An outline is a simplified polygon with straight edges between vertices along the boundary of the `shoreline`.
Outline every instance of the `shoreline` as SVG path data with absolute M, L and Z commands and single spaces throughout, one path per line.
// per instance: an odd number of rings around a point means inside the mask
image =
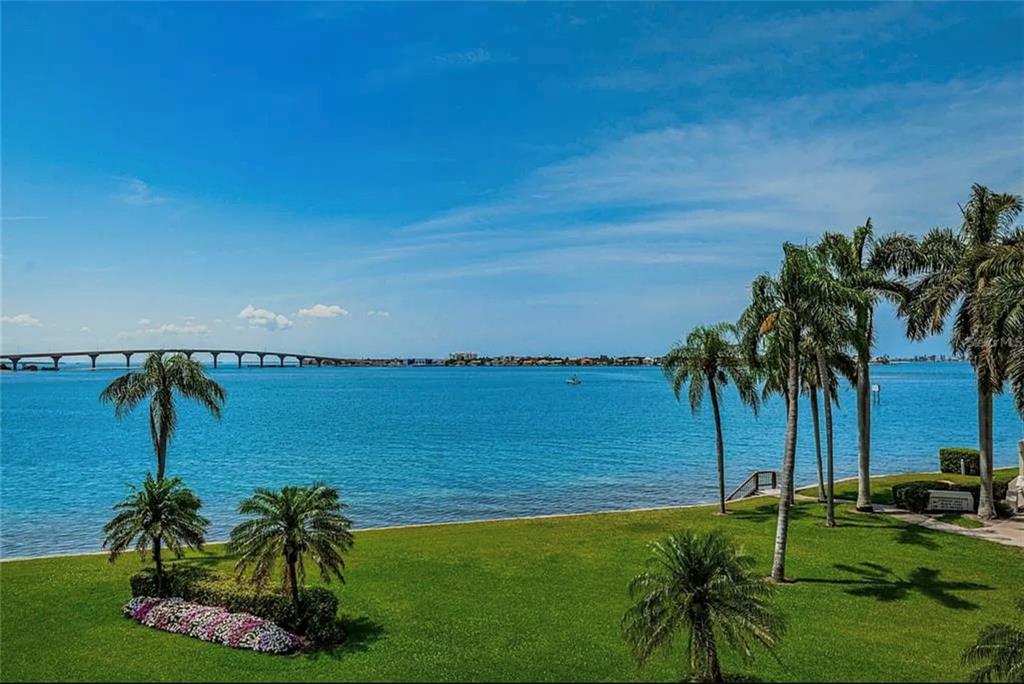
M 353 533 L 382 531 L 444 526 L 473 525 L 489 523 L 538 520 L 605 515 L 688 509 L 716 505 L 718 501 L 703 501 L 694 503 L 660 506 L 652 506 L 622 509 L 540 514 L 520 516 L 508 516 L 493 518 L 403 524 L 358 528 L 353 528 Z M 0 565 L 7 563 L 84 556 L 106 556 L 108 551 L 73 551 L 50 554 L 19 556 L 7 558 L 0 558 Z M 912 474 L 929 475 L 941 475 L 941 471 L 914 471 L 910 473 L 884 473 L 872 475 L 872 478 L 888 477 Z M 808 483 L 794 485 L 794 490 L 805 489 L 817 485 L 815 480 Z M 213 546 L 227 543 L 227 539 L 207 541 L 203 546 Z M 857 480 L 857 475 L 834 480 L 836 484 Z M 769 495 L 760 494 L 735 501 L 762 498 Z

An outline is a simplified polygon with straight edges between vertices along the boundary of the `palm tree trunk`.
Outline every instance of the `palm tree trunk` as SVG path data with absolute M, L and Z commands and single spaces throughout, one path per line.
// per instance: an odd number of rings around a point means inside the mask
M 871 416 L 870 393 L 870 344 L 865 340 L 858 351 L 857 367 L 857 410 L 859 455 L 858 462 L 858 494 L 856 506 L 856 510 L 863 512 L 873 512 L 870 488 L 870 430 Z
M 979 465 L 980 487 L 978 516 L 983 519 L 992 519 L 996 517 L 993 492 L 993 397 L 991 388 L 985 373 L 978 372 L 978 418 L 979 440 Z
M 794 477 L 795 456 L 797 441 L 798 401 L 799 381 L 799 333 L 795 333 L 790 345 L 790 352 L 787 393 L 788 397 L 787 425 L 784 456 L 781 477 L 779 510 L 771 579 L 780 582 L 785 580 L 785 559 L 792 497 L 787 494 L 792 488 Z
M 827 476 L 826 499 L 826 527 L 835 527 L 834 496 L 834 441 L 831 398 L 828 393 L 823 392 L 826 439 L 826 462 Z M 824 356 L 819 353 L 817 359 L 819 377 L 827 377 L 827 369 Z
M 157 481 L 161 481 L 164 479 L 168 438 L 166 434 L 161 429 L 157 442 Z
M 161 540 L 158 536 L 153 542 L 153 555 L 155 566 L 155 571 L 157 591 L 158 596 L 164 596 L 164 577 L 161 553 Z
M 716 388 L 712 377 L 709 381 L 709 390 L 714 416 L 716 435 L 718 482 L 719 498 L 720 508 L 719 512 L 723 515 L 727 513 L 725 495 L 724 448 L 724 444 L 718 397 Z
M 300 602 L 296 566 L 297 559 L 288 558 L 287 561 L 288 571 L 288 575 L 292 598 L 296 611 L 296 615 L 299 615 Z
M 825 494 L 821 442 L 818 397 L 818 390 L 817 386 L 810 386 L 810 404 L 814 433 L 817 467 L 817 495 L 819 503 L 825 501 Z M 824 393 L 825 399 L 828 402 L 827 392 Z
M 724 681 L 717 652 L 717 647 L 713 629 L 708 616 L 704 615 L 693 624 L 694 639 L 693 650 L 691 654 L 691 680 L 695 682 L 713 682 L 718 684 Z

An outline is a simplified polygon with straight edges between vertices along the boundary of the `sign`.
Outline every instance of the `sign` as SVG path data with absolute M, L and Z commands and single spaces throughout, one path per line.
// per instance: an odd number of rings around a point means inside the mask
M 929 496 L 927 510 L 934 511 L 973 512 L 974 508 L 974 501 L 973 496 L 970 492 L 958 491 L 929 490 Z

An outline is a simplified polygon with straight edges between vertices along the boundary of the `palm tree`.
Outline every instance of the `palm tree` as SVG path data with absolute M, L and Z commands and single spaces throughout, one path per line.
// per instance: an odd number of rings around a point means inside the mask
M 654 653 L 671 646 L 679 632 L 686 632 L 691 681 L 723 682 L 718 655 L 718 644 L 722 641 L 748 658 L 754 644 L 759 643 L 770 651 L 775 649 L 785 629 L 784 619 L 772 603 L 775 588 L 753 569 L 753 559 L 741 553 L 720 532 L 700 533 L 683 532 L 669 537 L 664 542 L 650 544 L 651 556 L 647 563 L 648 571 L 635 577 L 629 588 L 633 604 L 623 618 L 624 635 L 641 667 Z
M 163 594 L 164 576 L 161 551 L 164 544 L 178 557 L 182 556 L 185 548 L 201 550 L 209 520 L 198 514 L 203 502 L 177 478 L 155 480 L 148 472 L 141 488 L 132 486 L 130 495 L 113 507 L 118 513 L 102 528 L 105 536 L 103 547 L 109 550 L 109 562 L 114 562 L 118 555 L 134 544 L 141 556 L 145 559 L 148 550 L 152 549 L 158 594 Z
M 978 516 L 991 519 L 996 516 L 992 486 L 993 453 L 993 395 L 1001 392 L 1008 367 L 1008 352 L 993 335 L 997 321 L 989 304 L 999 291 L 996 287 L 998 278 L 986 277 L 1000 250 L 1007 249 L 1020 240 L 1020 231 L 1013 230 L 1013 223 L 1022 210 L 1021 196 L 994 193 L 984 186 L 974 184 L 968 202 L 961 208 L 962 224 L 958 232 L 948 229 L 933 229 L 920 241 L 918 253 L 907 261 L 907 270 L 918 274 L 912 288 L 912 297 L 900 310 L 907 320 L 908 335 L 915 340 L 941 332 L 950 313 L 956 307 L 951 339 L 953 352 L 965 354 L 975 370 L 978 399 L 979 458 L 980 491 Z
M 992 323 L 991 337 L 1000 341 L 998 346 L 1005 354 L 1005 375 L 1010 384 L 1015 403 L 1019 414 L 1024 418 L 1024 229 L 1019 228 L 1009 233 L 1002 243 L 982 252 L 978 272 L 992 284 L 985 291 L 985 308 Z
M 829 348 L 823 339 L 813 359 L 816 370 L 815 375 L 826 388 L 823 392 L 824 417 L 826 438 L 826 483 L 825 487 L 826 519 L 826 527 L 836 527 L 834 497 L 835 482 L 834 475 L 834 433 L 832 407 L 839 404 L 838 390 L 840 377 L 852 384 L 856 384 L 857 368 L 856 361 L 844 351 L 841 346 Z
M 869 512 L 873 510 L 870 491 L 871 414 L 870 391 L 870 364 L 874 339 L 874 310 L 880 298 L 886 298 L 898 303 L 906 297 L 906 288 L 899 279 L 889 274 L 913 251 L 913 239 L 904 235 L 894 234 L 875 240 L 872 222 L 869 217 L 865 224 L 856 228 L 851 236 L 829 232 L 825 233 L 817 248 L 826 258 L 834 275 L 845 287 L 855 290 L 861 294 L 861 301 L 855 308 L 856 336 L 854 342 L 857 364 L 856 394 L 857 400 L 858 450 L 858 494 L 856 506 L 857 511 Z
M 981 665 L 972 674 L 972 681 L 978 682 L 1002 681 L 1024 683 L 1024 630 L 1018 626 L 1024 622 L 1024 598 L 1019 598 L 1015 605 L 1022 615 L 1016 626 L 1005 624 L 997 624 L 989 625 L 981 631 L 975 644 L 968 648 L 963 654 L 962 661 L 964 665 Z
M 838 312 L 861 302 L 861 295 L 830 276 L 818 253 L 786 242 L 783 248 L 784 257 L 778 278 L 761 275 L 752 283 L 752 301 L 740 317 L 745 349 L 750 362 L 757 365 L 763 357 L 759 352 L 766 348 L 779 357 L 786 370 L 786 385 L 787 425 L 780 485 L 781 493 L 774 555 L 771 576 L 776 581 L 785 581 L 785 560 L 794 476 L 801 369 L 801 342 L 807 331 L 836 329 Z
M 149 422 L 152 441 L 157 460 L 157 481 L 164 478 L 168 444 L 177 426 L 177 414 L 175 404 L 175 394 L 195 401 L 206 407 L 215 418 L 220 419 L 222 406 L 226 398 L 226 392 L 220 385 L 207 376 L 201 364 L 188 358 L 185 354 L 177 353 L 164 360 L 162 351 L 149 354 L 140 371 L 133 371 L 119 377 L 109 384 L 100 395 L 100 401 L 113 404 L 115 413 L 118 418 L 126 416 L 147 397 L 151 397 L 149 408 Z
M 236 570 L 240 575 L 251 569 L 254 582 L 263 586 L 269 578 L 279 558 L 283 558 L 286 568 L 283 578 L 284 590 L 290 592 L 295 606 L 299 608 L 299 586 L 304 580 L 304 559 L 308 558 L 315 563 L 326 582 L 333 576 L 343 583 L 344 555 L 355 543 L 350 529 L 351 521 L 341 513 L 347 506 L 339 500 L 339 491 L 319 482 L 307 487 L 284 487 L 279 492 L 261 488 L 239 505 L 238 512 L 252 517 L 232 529 L 229 550 L 237 555 Z
M 736 386 L 741 400 L 757 413 L 758 399 L 756 391 L 756 378 L 744 360 L 740 346 L 735 342 L 736 330 L 732 324 L 721 323 L 712 326 L 698 326 L 689 333 L 684 344 L 677 345 L 664 356 L 662 368 L 678 401 L 684 385 L 688 385 L 687 393 L 691 410 L 695 413 L 701 408 L 705 392 L 710 396 L 714 416 L 716 437 L 719 501 L 719 513 L 726 514 L 724 451 L 723 433 L 720 409 L 720 395 L 731 380 Z

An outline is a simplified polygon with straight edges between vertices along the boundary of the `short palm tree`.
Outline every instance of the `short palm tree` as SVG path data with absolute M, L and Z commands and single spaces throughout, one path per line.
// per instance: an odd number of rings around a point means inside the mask
M 299 609 L 299 588 L 305 577 L 304 560 L 308 558 L 319 568 L 322 578 L 328 582 L 333 575 L 343 583 L 344 555 L 352 546 L 351 521 L 341 513 L 347 506 L 340 501 L 338 491 L 321 483 L 306 487 L 284 487 L 279 492 L 261 488 L 239 505 L 238 512 L 251 517 L 232 529 L 229 546 L 230 551 L 237 556 L 236 570 L 241 576 L 249 570 L 256 585 L 265 585 L 279 559 L 284 560 L 283 586 Z
M 215 418 L 220 418 L 226 392 L 220 385 L 208 377 L 201 364 L 180 353 L 165 359 L 162 352 L 154 352 L 148 356 L 140 370 L 127 373 L 117 378 L 104 389 L 100 396 L 101 401 L 113 404 L 115 413 L 118 418 L 124 417 L 149 396 L 151 397 L 149 408 L 149 421 L 151 437 L 157 460 L 157 481 L 164 478 L 168 445 L 177 427 L 176 394 L 195 401 L 206 407 Z
M 736 328 L 726 322 L 711 326 L 698 326 L 689 333 L 685 342 L 673 348 L 663 357 L 662 368 L 678 401 L 685 384 L 691 410 L 695 413 L 701 408 L 705 392 L 710 397 L 716 430 L 716 451 L 718 475 L 719 509 L 721 514 L 726 514 L 724 451 L 724 445 L 720 405 L 721 392 L 731 382 L 735 384 L 741 401 L 757 412 L 759 403 L 756 388 L 756 377 L 745 361 L 740 347 L 735 339 Z
M 993 193 L 984 186 L 974 184 L 969 201 L 961 209 L 963 219 L 960 230 L 933 229 L 921 240 L 916 254 L 906 268 L 918 276 L 912 286 L 911 297 L 899 310 L 907 320 L 908 336 L 915 340 L 941 332 L 950 313 L 956 307 L 951 338 L 953 351 L 967 356 L 975 371 L 978 401 L 980 495 L 978 516 L 991 519 L 996 515 L 992 485 L 993 455 L 993 395 L 1002 391 L 1011 355 L 995 336 L 997 317 L 990 304 L 997 291 L 997 278 L 988 277 L 993 258 L 1021 238 L 1013 224 L 1024 207 L 1019 195 Z M 1012 293 L 1006 302 L 1013 312 Z
M 648 570 L 634 579 L 629 588 L 633 603 L 623 619 L 624 635 L 641 667 L 655 652 L 671 647 L 680 632 L 685 632 L 691 681 L 723 682 L 717 646 L 722 642 L 750 658 L 752 645 L 759 644 L 771 651 L 775 649 L 785 629 L 784 619 L 771 601 L 775 588 L 753 569 L 753 559 L 743 554 L 720 533 L 714 532 L 699 534 L 686 532 L 669 537 L 664 542 L 651 544 Z
M 1021 617 L 1015 626 L 1007 624 L 997 624 L 989 625 L 981 631 L 975 644 L 966 650 L 962 659 L 964 664 L 970 666 L 979 666 L 972 674 L 972 682 L 990 682 L 995 681 L 1024 683 L 1024 629 L 1020 625 L 1024 624 L 1024 597 L 1015 602 Z
M 872 222 L 869 217 L 865 224 L 856 228 L 851 236 L 829 232 L 825 233 L 816 249 L 825 257 L 834 276 L 846 287 L 861 293 L 860 303 L 854 308 L 856 336 L 853 340 L 856 352 L 857 370 L 856 386 L 858 438 L 858 484 L 857 511 L 873 511 L 870 491 L 871 413 L 870 392 L 870 363 L 874 341 L 874 311 L 880 299 L 884 298 L 899 304 L 907 296 L 907 288 L 898 275 L 893 275 L 915 247 L 913 239 L 906 235 L 892 234 L 879 239 L 875 238 Z
M 141 488 L 134 487 L 127 498 L 113 507 L 118 513 L 102 528 L 105 536 L 103 547 L 109 550 L 109 561 L 114 562 L 120 553 L 134 545 L 143 558 L 152 550 L 158 594 L 164 591 L 164 571 L 162 561 L 162 549 L 165 544 L 177 557 L 181 557 L 185 548 L 201 549 L 209 521 L 200 514 L 201 500 L 177 478 L 155 480 L 148 472 Z
M 749 361 L 753 364 L 778 358 L 777 365 L 785 370 L 785 392 L 787 411 L 787 425 L 780 484 L 781 491 L 774 557 L 771 575 L 775 581 L 785 581 L 785 560 L 794 477 L 802 355 L 801 342 L 809 331 L 834 329 L 841 325 L 842 312 L 862 302 L 862 294 L 832 277 L 818 253 L 786 242 L 784 246 L 784 257 L 778 277 L 761 275 L 752 283 L 752 301 L 741 316 L 740 325 L 744 338 L 744 347 Z

